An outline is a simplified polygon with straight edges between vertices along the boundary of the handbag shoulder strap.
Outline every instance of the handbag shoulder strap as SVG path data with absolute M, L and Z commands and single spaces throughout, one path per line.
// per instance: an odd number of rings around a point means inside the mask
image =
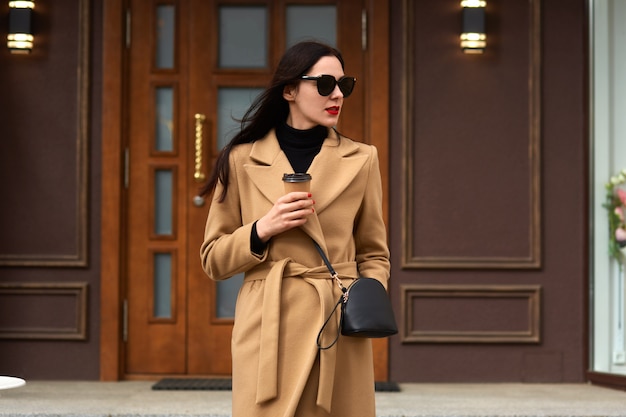
M 343 320 L 343 316 L 340 311 L 340 322 L 337 329 L 337 333 L 333 341 L 327 346 L 322 346 L 320 340 L 323 332 L 329 322 L 335 313 L 340 304 L 347 299 L 347 288 L 343 286 L 343 285 L 332 265 L 320 245 L 312 238 L 313 243 L 323 260 L 331 276 L 337 283 L 341 289 L 343 294 L 339 299 L 318 333 L 317 340 L 317 345 L 320 350 L 326 350 L 335 345 L 339 337 Z
M 312 240 L 312 241 L 323 260 L 330 273 L 333 277 L 337 275 L 336 271 L 335 271 L 323 250 L 317 242 L 313 239 Z
M 319 244 L 312 238 L 311 239 L 312 241 L 323 260 L 331 276 L 336 282 L 344 294 L 344 298 L 347 297 L 347 288 L 343 284 L 340 279 L 337 273 L 334 269 L 328 258 Z
M 331 348 L 337 342 L 340 335 L 341 328 L 343 320 L 343 316 L 340 311 L 340 322 L 337 329 L 337 333 L 333 341 L 327 346 L 321 346 L 321 340 L 322 334 L 327 325 L 335 313 L 337 309 L 342 302 L 342 296 L 340 298 L 327 318 L 318 333 L 316 341 L 318 349 L 322 350 L 326 350 Z

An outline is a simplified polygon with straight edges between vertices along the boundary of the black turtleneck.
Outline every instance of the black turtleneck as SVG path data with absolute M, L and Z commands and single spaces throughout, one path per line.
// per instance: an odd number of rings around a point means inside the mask
M 326 127 L 319 125 L 311 129 L 303 130 L 295 129 L 283 123 L 276 128 L 276 135 L 280 146 L 287 157 L 295 173 L 305 173 L 309 168 L 313 160 L 320 150 L 328 132 Z M 267 246 L 258 236 L 255 222 L 252 228 L 250 248 L 252 252 L 260 256 L 263 254 Z
M 283 123 L 276 128 L 276 135 L 281 148 L 286 155 L 295 173 L 305 173 L 309 168 L 314 158 L 318 154 L 327 135 L 328 131 L 326 127 L 319 125 L 311 129 L 303 130 L 295 129 Z

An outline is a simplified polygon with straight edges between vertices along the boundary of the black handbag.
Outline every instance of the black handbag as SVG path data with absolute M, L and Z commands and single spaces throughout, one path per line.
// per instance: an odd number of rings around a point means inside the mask
M 343 293 L 317 335 L 317 347 L 323 350 L 331 348 L 337 341 L 340 333 L 345 336 L 368 338 L 379 338 L 391 336 L 398 332 L 394 314 L 388 295 L 383 285 L 376 279 L 363 277 L 357 278 L 347 289 L 343 284 L 320 246 L 313 241 L 332 277 L 339 285 Z M 340 322 L 336 337 L 330 345 L 323 347 L 320 340 L 326 326 L 341 304 Z

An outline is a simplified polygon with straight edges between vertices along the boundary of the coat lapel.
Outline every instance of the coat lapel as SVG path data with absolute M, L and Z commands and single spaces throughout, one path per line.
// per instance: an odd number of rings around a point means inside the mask
M 338 140 L 337 132 L 329 129 L 329 137 L 325 141 L 320 152 L 314 160 L 308 172 L 312 175 L 311 192 L 316 202 L 314 215 L 301 228 L 314 239 L 326 250 L 323 234 L 318 217 L 353 181 L 367 159 L 366 155 L 358 153 L 358 145 L 350 140 L 346 139 Z M 294 171 L 280 147 L 273 129 L 266 137 L 261 140 L 254 142 L 250 154 L 251 163 L 244 165 L 244 169 L 252 182 L 266 199 L 273 204 L 283 194 L 282 175 Z
M 316 212 L 321 213 L 340 196 L 345 189 L 351 184 L 366 161 L 367 156 L 363 154 L 359 154 L 357 144 L 345 138 L 341 140 L 334 137 L 327 138 L 320 152 L 313 162 L 309 170 L 312 177 L 312 184 L 311 186 L 313 197 L 316 201 Z
M 253 143 L 250 154 L 251 163 L 244 164 L 244 168 L 248 176 L 251 181 L 269 202 L 274 203 L 284 192 L 282 180 L 283 173 L 294 172 L 286 156 L 282 151 L 276 138 L 274 130 L 272 130 L 266 137 Z

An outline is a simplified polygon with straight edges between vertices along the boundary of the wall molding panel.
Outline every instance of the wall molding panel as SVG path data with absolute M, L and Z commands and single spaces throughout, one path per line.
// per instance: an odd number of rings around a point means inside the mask
M 11 162 L 15 167 L 12 174 L 20 176 L 29 189 L 10 188 L 4 192 L 6 201 L 13 211 L 30 210 L 21 216 L 7 216 L 14 221 L 3 226 L 4 237 L 0 242 L 0 266 L 41 267 L 84 267 L 88 265 L 88 202 L 89 144 L 90 58 L 90 0 L 78 0 L 76 8 L 77 49 L 52 49 L 43 35 L 37 39 L 29 69 L 38 79 L 32 80 L 30 90 L 22 92 L 22 100 L 39 103 L 38 111 L 32 109 L 27 120 L 16 120 L 16 132 L 12 132 L 9 138 L 13 144 Z M 47 86 L 58 85 L 40 74 L 60 73 L 64 75 L 75 73 L 74 92 L 70 88 L 47 91 Z M 72 108 L 77 117 L 73 120 L 58 119 L 58 108 Z M 38 99 L 41 94 L 50 94 L 46 102 Z M 24 79 L 15 81 L 22 88 Z M 36 162 L 51 159 L 46 165 Z
M 87 336 L 87 283 L 0 283 L 0 339 L 21 339 L 86 340 Z
M 405 24 L 403 94 L 402 225 L 402 267 L 406 269 L 435 268 L 470 268 L 535 269 L 541 267 L 541 57 L 540 0 L 520 3 L 491 3 L 487 13 L 487 49 L 483 55 L 465 55 L 460 50 L 457 36 L 431 38 L 427 32 L 455 31 L 453 27 L 439 28 L 444 24 L 450 24 L 452 11 L 445 9 L 426 23 L 413 24 L 423 12 L 419 2 L 405 1 Z
M 402 285 L 401 290 L 401 343 L 539 343 L 541 339 L 541 287 L 537 285 Z

